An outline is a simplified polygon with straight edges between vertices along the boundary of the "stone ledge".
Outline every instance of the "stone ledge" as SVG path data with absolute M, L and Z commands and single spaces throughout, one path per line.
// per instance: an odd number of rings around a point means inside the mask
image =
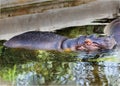
M 45 0 L 42 2 L 38 1 L 40 0 L 36 0 L 30 3 L 28 3 L 26 2 L 27 3 L 23 2 L 25 3 L 19 4 L 17 3 L 10 6 L 10 8 L 8 4 L 8 6 L 6 5 L 7 6 L 1 5 L 1 10 L 0 8 L 1 12 L 0 19 L 3 19 L 4 18 L 17 16 L 29 14 L 40 13 L 44 12 L 48 10 L 62 8 L 69 7 L 78 6 L 78 5 L 87 3 L 92 1 L 96 1 L 94 0 L 54 0 L 56 1 L 50 0 Z M 19 1 L 21 0 L 17 0 Z
M 34 30 L 41 31 L 52 31 L 60 29 L 67 27 L 80 26 L 87 25 L 91 25 L 91 22 L 97 19 L 110 18 L 111 18 L 118 13 L 119 9 L 119 0 L 113 0 L 115 1 L 107 0 L 96 0 L 98 1 L 91 2 L 88 4 L 87 4 L 71 7 L 62 8 L 58 9 L 54 9 L 48 10 L 44 12 L 40 13 L 29 14 L 20 16 L 6 18 L 6 16 L 4 19 L 0 19 L 0 39 L 8 39 L 15 35 L 28 31 Z

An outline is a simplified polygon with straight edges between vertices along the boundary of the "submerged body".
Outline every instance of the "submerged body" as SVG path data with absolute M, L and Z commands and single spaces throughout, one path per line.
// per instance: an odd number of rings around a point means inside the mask
M 55 50 L 59 50 L 61 49 L 61 45 L 63 41 L 67 39 L 67 38 L 63 36 L 59 36 L 59 35 L 48 32 L 31 31 L 29 32 L 28 32 L 15 36 L 11 39 L 5 43 L 4 44 L 5 46 L 13 48 L 23 48 L 33 50 L 39 50 L 37 49 L 46 50 L 51 50 L 51 49 Z
M 3 44 L 7 47 L 14 48 L 23 48 L 33 50 L 49 50 L 66 51 L 79 51 L 92 52 L 97 50 L 108 49 L 112 49 L 115 44 L 114 39 L 110 37 L 97 37 L 93 35 L 91 36 L 82 36 L 75 38 L 71 39 L 60 35 L 54 34 L 56 33 L 48 32 L 33 31 L 29 31 L 31 32 L 28 32 L 15 36 Z M 89 41 L 86 41 L 89 39 L 91 43 L 89 45 Z M 113 43 L 111 42 L 112 40 L 113 42 Z M 113 44 L 110 44 L 111 43 Z

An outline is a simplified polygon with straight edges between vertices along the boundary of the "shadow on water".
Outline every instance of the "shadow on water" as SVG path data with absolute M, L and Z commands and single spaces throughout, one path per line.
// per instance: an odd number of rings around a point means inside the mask
M 46 51 L 40 51 L 42 50 L 37 51 L 33 51 L 21 49 L 14 49 L 6 48 L 2 46 L 3 41 L 1 44 L 0 51 L 0 85 L 2 85 L 6 84 L 6 81 L 11 83 L 7 83 L 8 86 L 12 85 L 15 86 L 30 86 L 37 85 L 35 86 L 44 85 L 48 86 L 51 85 L 57 85 L 82 86 L 119 86 L 120 80 L 120 61 L 119 52 L 115 52 L 105 53 L 94 55 L 87 55 L 83 53 L 79 52 L 74 52 L 68 53 L 70 52 L 66 52 Z M 5 83 L 2 82 L 4 81 Z

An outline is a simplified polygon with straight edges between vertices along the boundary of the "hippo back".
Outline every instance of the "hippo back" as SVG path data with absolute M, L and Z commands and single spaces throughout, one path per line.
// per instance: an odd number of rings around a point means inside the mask
M 117 19 L 113 21 L 108 25 L 105 27 L 104 32 L 106 35 L 111 36 L 114 38 L 117 43 L 118 46 L 120 46 L 120 18 Z
M 35 31 L 32 31 L 28 32 L 15 36 L 3 44 L 6 46 L 12 48 L 22 48 L 34 50 L 40 50 L 38 49 L 43 50 L 59 50 L 61 49 L 61 45 L 62 41 L 67 39 L 66 37 L 55 34 L 51 32 L 45 32 Z

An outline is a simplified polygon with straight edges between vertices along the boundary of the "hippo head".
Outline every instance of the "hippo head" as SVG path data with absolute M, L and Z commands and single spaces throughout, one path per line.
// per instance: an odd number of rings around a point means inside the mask
M 77 45 L 76 50 L 85 51 L 90 52 L 98 50 L 112 49 L 116 44 L 116 42 L 113 37 L 108 37 L 110 36 L 104 37 L 98 37 L 94 35 L 90 35 L 92 36 L 85 36 L 87 37 L 83 36 L 82 38 L 80 37 L 78 41 L 78 47 Z

